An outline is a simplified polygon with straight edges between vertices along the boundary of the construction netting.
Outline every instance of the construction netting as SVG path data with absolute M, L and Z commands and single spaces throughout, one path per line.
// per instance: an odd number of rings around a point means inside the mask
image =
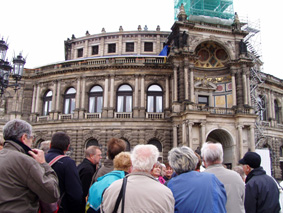
M 183 4 L 187 15 L 188 15 L 190 21 L 190 17 L 197 16 L 203 16 L 214 17 L 222 19 L 233 19 L 234 15 L 233 0 L 174 0 L 174 17 L 176 21 L 178 19 L 177 18 L 181 4 Z

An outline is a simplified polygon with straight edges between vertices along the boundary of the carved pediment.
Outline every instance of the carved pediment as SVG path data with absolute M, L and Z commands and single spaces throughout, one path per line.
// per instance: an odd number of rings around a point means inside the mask
M 217 88 L 217 86 L 213 83 L 207 80 L 208 79 L 203 79 L 203 80 L 196 82 L 194 86 L 196 89 L 209 90 L 216 90 Z

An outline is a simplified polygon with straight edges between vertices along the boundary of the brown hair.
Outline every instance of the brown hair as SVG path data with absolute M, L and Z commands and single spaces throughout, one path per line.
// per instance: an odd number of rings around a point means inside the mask
M 107 154 L 109 159 L 112 160 L 114 159 L 116 155 L 117 155 L 121 152 L 125 151 L 126 147 L 126 142 L 125 144 L 124 140 L 116 138 L 112 138 L 108 141 L 107 146 Z
M 196 157 L 197 156 L 199 161 L 198 162 L 195 169 L 196 171 L 200 171 L 200 166 L 202 165 L 202 161 L 200 155 L 199 154 L 195 152 Z
M 123 171 L 128 172 L 130 168 L 132 165 L 131 161 L 131 157 L 129 153 L 127 152 L 122 152 L 115 156 L 115 157 L 113 161 L 114 167 L 115 170 L 119 170 Z

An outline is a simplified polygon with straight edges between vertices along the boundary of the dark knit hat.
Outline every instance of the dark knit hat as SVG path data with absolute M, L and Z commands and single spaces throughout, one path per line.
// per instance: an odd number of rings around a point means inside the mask
M 249 165 L 252 168 L 256 168 L 260 167 L 261 162 L 261 158 L 260 155 L 254 152 L 247 152 L 241 160 L 239 160 L 239 164 L 245 165 Z

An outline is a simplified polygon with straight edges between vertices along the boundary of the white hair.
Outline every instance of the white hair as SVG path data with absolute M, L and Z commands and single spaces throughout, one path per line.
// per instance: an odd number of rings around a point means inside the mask
M 201 155 L 205 162 L 212 164 L 217 162 L 218 163 L 222 163 L 223 161 L 223 149 L 221 144 L 219 143 L 207 142 L 203 144 L 201 151 Z
M 153 145 L 148 144 L 146 145 L 136 145 L 133 150 L 131 156 L 132 163 L 133 169 L 134 169 L 139 171 L 150 172 L 153 167 L 154 164 L 156 163 L 159 156 L 159 153 L 157 147 Z
M 174 169 L 177 174 L 180 174 L 194 170 L 195 170 L 197 164 L 199 160 L 192 149 L 186 146 L 181 146 L 183 147 L 177 147 L 170 150 L 168 158 L 170 166 Z

